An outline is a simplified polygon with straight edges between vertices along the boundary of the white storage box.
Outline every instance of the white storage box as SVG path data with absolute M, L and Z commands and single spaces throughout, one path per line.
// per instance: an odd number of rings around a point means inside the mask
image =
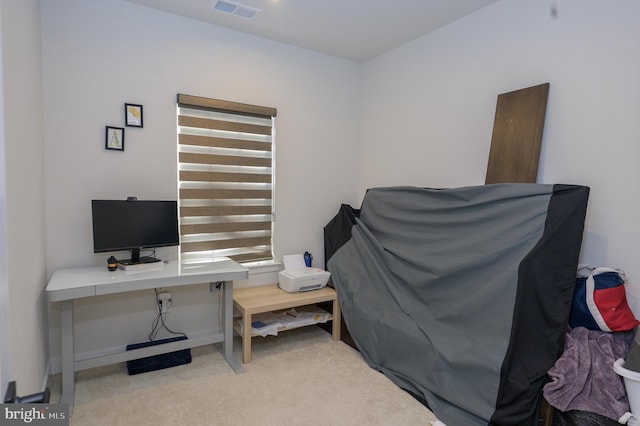
M 625 361 L 621 357 L 614 362 L 613 368 L 615 372 L 623 378 L 624 383 L 630 406 L 630 410 L 634 417 L 640 418 L 640 373 L 624 368 Z

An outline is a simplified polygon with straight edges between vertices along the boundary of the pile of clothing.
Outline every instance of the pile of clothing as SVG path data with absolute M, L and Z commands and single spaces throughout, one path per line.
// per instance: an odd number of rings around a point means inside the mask
M 547 373 L 551 380 L 543 387 L 543 394 L 547 402 L 556 409 L 554 413 L 554 425 L 603 425 L 625 423 L 632 417 L 624 380 L 614 369 L 614 363 L 620 359 L 625 359 L 625 368 L 634 371 L 640 371 L 640 347 L 638 331 L 640 322 L 635 317 L 628 306 L 625 293 L 626 275 L 620 270 L 605 267 L 595 268 L 585 265 L 579 265 L 574 300 L 563 354 Z
M 634 335 L 634 331 L 620 332 L 606 332 L 578 327 L 567 332 L 564 353 L 547 373 L 552 380 L 543 387 L 543 395 L 549 404 L 561 412 L 582 411 L 593 413 L 612 419 L 614 423 L 630 409 L 623 380 L 613 369 L 614 362 L 619 358 L 624 358 L 627 354 Z

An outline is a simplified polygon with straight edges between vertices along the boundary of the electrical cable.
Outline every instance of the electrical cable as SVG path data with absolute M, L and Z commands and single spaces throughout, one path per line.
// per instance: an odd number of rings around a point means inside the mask
M 224 332 L 222 329 L 222 309 L 221 309 L 223 301 L 222 300 L 222 289 L 219 287 L 225 284 L 218 283 L 220 284 L 215 287 L 218 288 L 218 313 L 217 317 L 218 317 L 219 332 Z
M 165 321 L 167 313 L 168 312 L 162 313 L 161 299 L 160 301 L 159 297 L 158 290 L 154 288 L 155 295 L 156 299 L 156 303 L 158 312 L 152 323 L 152 328 L 148 336 L 149 341 L 154 341 L 159 331 L 163 328 L 168 332 L 175 335 L 181 335 L 185 337 L 189 337 L 183 332 L 177 332 L 172 330 L 166 325 Z M 168 310 L 172 307 L 172 302 L 169 302 L 167 309 Z
M 156 249 L 154 248 L 145 249 L 145 251 L 151 254 L 145 255 L 143 256 L 141 253 L 140 257 L 141 259 L 148 258 L 156 258 Z M 140 252 L 142 253 L 142 251 Z

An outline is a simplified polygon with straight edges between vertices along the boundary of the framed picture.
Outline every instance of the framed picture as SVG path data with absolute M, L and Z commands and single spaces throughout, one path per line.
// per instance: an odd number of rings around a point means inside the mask
M 133 127 L 138 127 L 143 128 L 143 105 L 125 103 L 125 120 L 126 126 Z
M 124 151 L 124 128 L 108 126 L 106 126 L 105 149 L 111 150 L 115 150 Z

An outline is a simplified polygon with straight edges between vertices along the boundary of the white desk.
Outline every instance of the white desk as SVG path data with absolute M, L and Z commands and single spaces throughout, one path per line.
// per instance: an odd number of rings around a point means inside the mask
M 220 258 L 208 263 L 180 264 L 174 261 L 164 265 L 163 270 L 147 272 L 108 271 L 106 267 L 96 267 L 63 269 L 55 271 L 46 288 L 50 302 L 60 302 L 61 332 L 62 388 L 61 402 L 66 403 L 73 407 L 75 392 L 75 371 L 121 362 L 213 343 L 222 343 L 222 347 L 215 345 L 236 373 L 244 372 L 242 364 L 233 355 L 233 280 L 247 279 L 248 269 L 227 258 Z M 222 334 L 195 339 L 190 339 L 82 360 L 76 360 L 74 355 L 73 316 L 73 299 L 148 289 L 198 284 L 209 283 L 212 291 L 214 286 L 221 282 L 223 294 L 222 317 Z

